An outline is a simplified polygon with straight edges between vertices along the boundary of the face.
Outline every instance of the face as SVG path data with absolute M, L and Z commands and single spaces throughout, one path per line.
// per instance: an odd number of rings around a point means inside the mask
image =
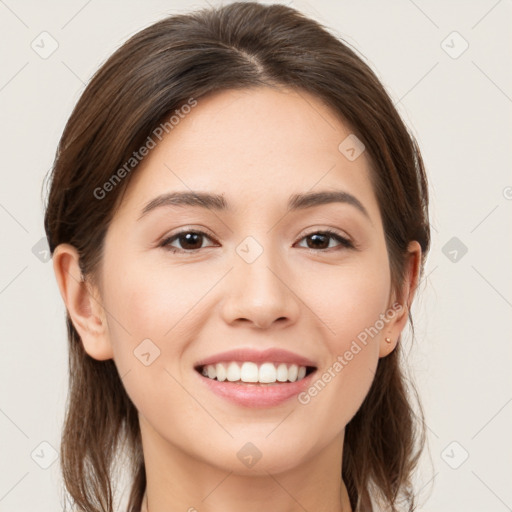
M 283 471 L 306 461 L 342 437 L 346 425 L 359 408 L 370 387 L 386 336 L 397 336 L 387 251 L 378 205 L 371 185 L 367 153 L 350 160 L 338 147 L 352 132 L 320 100 L 303 92 L 258 88 L 223 92 L 199 99 L 197 104 L 148 155 L 137 170 L 108 230 L 101 270 L 100 291 L 108 328 L 105 337 L 128 394 L 139 411 L 144 444 L 175 450 L 198 461 L 231 471 Z M 192 192 L 220 196 L 202 205 L 161 195 Z M 242 458 L 258 452 L 262 455 L 254 469 L 244 466 Z M 239 383 L 242 373 L 246 380 L 296 380 L 288 383 Z M 328 193 L 308 201 L 298 195 Z M 224 367 L 228 379 L 222 381 Z

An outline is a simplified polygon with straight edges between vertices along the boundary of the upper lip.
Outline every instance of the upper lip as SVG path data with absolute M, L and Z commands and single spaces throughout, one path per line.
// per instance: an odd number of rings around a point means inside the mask
M 248 361 L 258 363 L 268 362 L 294 364 L 301 366 L 306 366 L 316 367 L 316 364 L 311 360 L 305 357 L 283 349 L 277 349 L 271 348 L 262 351 L 248 348 L 239 348 L 216 354 L 201 360 L 195 364 L 195 368 L 213 364 L 231 361 L 244 362 Z

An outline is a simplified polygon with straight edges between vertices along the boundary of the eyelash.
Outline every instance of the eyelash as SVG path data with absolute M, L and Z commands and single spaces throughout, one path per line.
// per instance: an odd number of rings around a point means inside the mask
M 353 242 L 337 233 L 338 232 L 328 229 L 323 230 L 314 231 L 303 236 L 300 241 L 313 235 L 318 234 L 326 235 L 338 241 L 342 247 L 334 248 L 320 249 L 304 248 L 311 251 L 318 252 L 325 252 L 333 250 L 340 250 L 341 248 L 352 249 L 356 248 Z M 174 234 L 164 240 L 158 245 L 173 253 L 193 254 L 202 249 L 185 250 L 170 246 L 170 244 L 184 234 L 195 234 L 204 236 L 212 240 L 212 237 L 203 231 L 187 229 Z

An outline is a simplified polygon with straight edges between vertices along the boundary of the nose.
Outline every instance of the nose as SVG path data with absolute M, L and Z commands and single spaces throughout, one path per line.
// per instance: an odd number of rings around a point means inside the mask
M 251 264 L 236 255 L 234 261 L 235 268 L 230 272 L 225 287 L 225 300 L 223 304 L 222 313 L 225 321 L 231 325 L 246 323 L 261 329 L 271 328 L 274 324 L 284 327 L 297 321 L 300 310 L 300 301 L 294 289 L 293 277 L 283 262 L 274 257 L 270 257 L 270 251 L 265 251 Z

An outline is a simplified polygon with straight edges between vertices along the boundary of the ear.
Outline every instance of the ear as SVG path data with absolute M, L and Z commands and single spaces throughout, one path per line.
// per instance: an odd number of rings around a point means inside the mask
M 67 244 L 61 244 L 56 247 L 53 256 L 53 267 L 60 292 L 71 320 L 81 339 L 85 350 L 92 358 L 99 360 L 113 359 L 113 353 L 108 333 L 105 311 L 101 303 L 99 290 L 90 283 L 83 279 L 79 264 L 79 254 L 74 246 Z
M 382 338 L 380 341 L 380 346 L 379 357 L 384 357 L 388 355 L 392 352 L 398 343 L 398 339 L 407 322 L 410 309 L 418 286 L 421 263 L 421 245 L 416 241 L 411 241 L 408 246 L 408 251 L 404 281 L 401 288 L 399 298 L 393 294 L 389 307 L 389 311 L 396 311 L 394 317 L 388 322 L 382 332 Z M 392 341 L 387 343 L 386 338 Z

